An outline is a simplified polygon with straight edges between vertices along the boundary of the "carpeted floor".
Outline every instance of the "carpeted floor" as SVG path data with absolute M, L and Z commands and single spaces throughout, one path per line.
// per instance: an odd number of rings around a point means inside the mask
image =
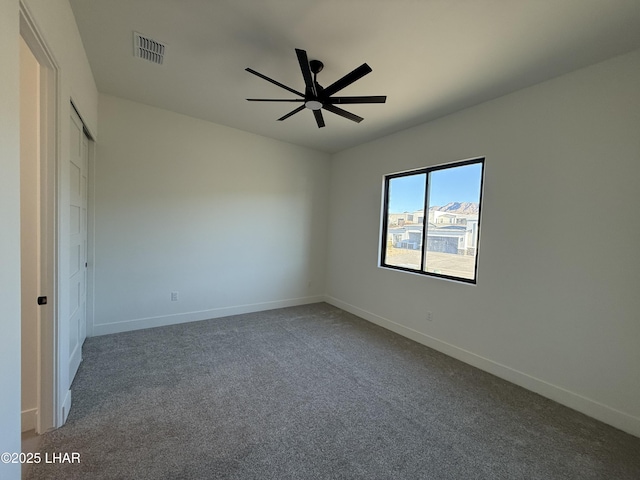
M 323 303 L 87 339 L 84 349 L 84 359 L 72 388 L 73 404 L 66 426 L 43 436 L 42 451 L 50 456 L 55 452 L 80 453 L 80 464 L 35 464 L 28 474 L 31 479 L 398 479 L 640 479 L 640 439 L 627 434 L 374 325 L 334 307 Z

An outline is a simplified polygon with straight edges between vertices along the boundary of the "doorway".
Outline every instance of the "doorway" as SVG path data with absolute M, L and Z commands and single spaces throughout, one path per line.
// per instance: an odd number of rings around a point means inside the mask
M 21 232 L 21 400 L 22 432 L 35 430 L 38 416 L 38 336 L 39 308 L 37 301 L 40 291 L 41 272 L 40 263 L 40 210 L 39 161 L 40 157 L 39 146 L 39 112 L 40 108 L 39 81 L 39 65 L 25 41 L 21 37 L 20 42 L 20 200 Z
M 56 302 L 58 291 L 55 279 L 57 268 L 56 241 L 57 133 L 57 68 L 21 2 L 20 17 L 20 94 L 21 172 L 21 235 L 22 314 L 22 359 L 21 363 L 22 389 L 22 430 L 41 433 L 61 425 L 57 397 L 57 386 L 58 376 Z
M 24 386 L 22 407 L 23 429 L 39 434 L 60 427 L 65 423 L 71 407 L 71 384 L 81 361 L 82 344 L 87 334 L 87 324 L 88 270 L 88 198 L 91 161 L 95 151 L 92 138 L 70 98 L 63 98 L 59 85 L 60 71 L 45 41 L 39 33 L 24 4 L 20 2 L 21 65 L 25 58 L 24 112 L 20 114 L 25 119 L 24 144 L 20 146 L 25 155 L 24 179 L 20 183 L 25 185 L 25 211 L 31 206 L 31 216 L 24 219 L 25 230 L 21 236 L 26 242 L 21 247 L 21 263 L 26 282 L 23 286 L 23 339 L 22 377 Z

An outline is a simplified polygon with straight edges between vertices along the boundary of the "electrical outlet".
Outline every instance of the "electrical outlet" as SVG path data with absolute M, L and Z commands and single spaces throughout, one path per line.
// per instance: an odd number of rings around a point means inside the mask
M 171 301 L 178 301 L 178 292 L 176 291 L 172 292 L 171 293 Z
M 431 321 L 433 320 L 433 316 L 431 311 L 428 311 L 426 315 L 426 319 L 427 321 Z

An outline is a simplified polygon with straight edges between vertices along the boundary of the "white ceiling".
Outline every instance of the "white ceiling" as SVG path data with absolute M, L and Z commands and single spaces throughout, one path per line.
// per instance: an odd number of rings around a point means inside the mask
M 70 0 L 99 91 L 262 135 L 332 153 L 383 136 L 640 47 L 640 0 Z M 366 119 L 358 124 L 325 111 L 326 128 L 318 129 L 311 111 L 305 110 L 280 123 L 276 120 L 299 104 L 246 102 L 245 98 L 295 98 L 290 93 L 245 71 L 247 66 L 293 88 L 304 92 L 304 84 L 293 48 L 305 49 L 310 59 L 319 59 L 326 64 L 317 81 L 325 87 L 366 61 L 374 71 L 341 91 L 341 95 L 388 95 L 387 104 L 351 105 L 342 107 Z M 133 30 L 167 44 L 164 66 L 156 65 L 133 57 Z

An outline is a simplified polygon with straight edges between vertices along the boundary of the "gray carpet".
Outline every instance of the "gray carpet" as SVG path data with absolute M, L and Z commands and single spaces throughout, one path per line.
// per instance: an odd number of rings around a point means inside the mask
M 640 438 L 636 438 L 374 325 L 334 307 L 323 303 L 87 339 L 84 349 L 84 359 L 73 386 L 73 405 L 66 426 L 44 436 L 42 453 L 80 452 L 81 464 L 36 464 L 29 474 L 30 479 L 474 479 L 640 479 Z

